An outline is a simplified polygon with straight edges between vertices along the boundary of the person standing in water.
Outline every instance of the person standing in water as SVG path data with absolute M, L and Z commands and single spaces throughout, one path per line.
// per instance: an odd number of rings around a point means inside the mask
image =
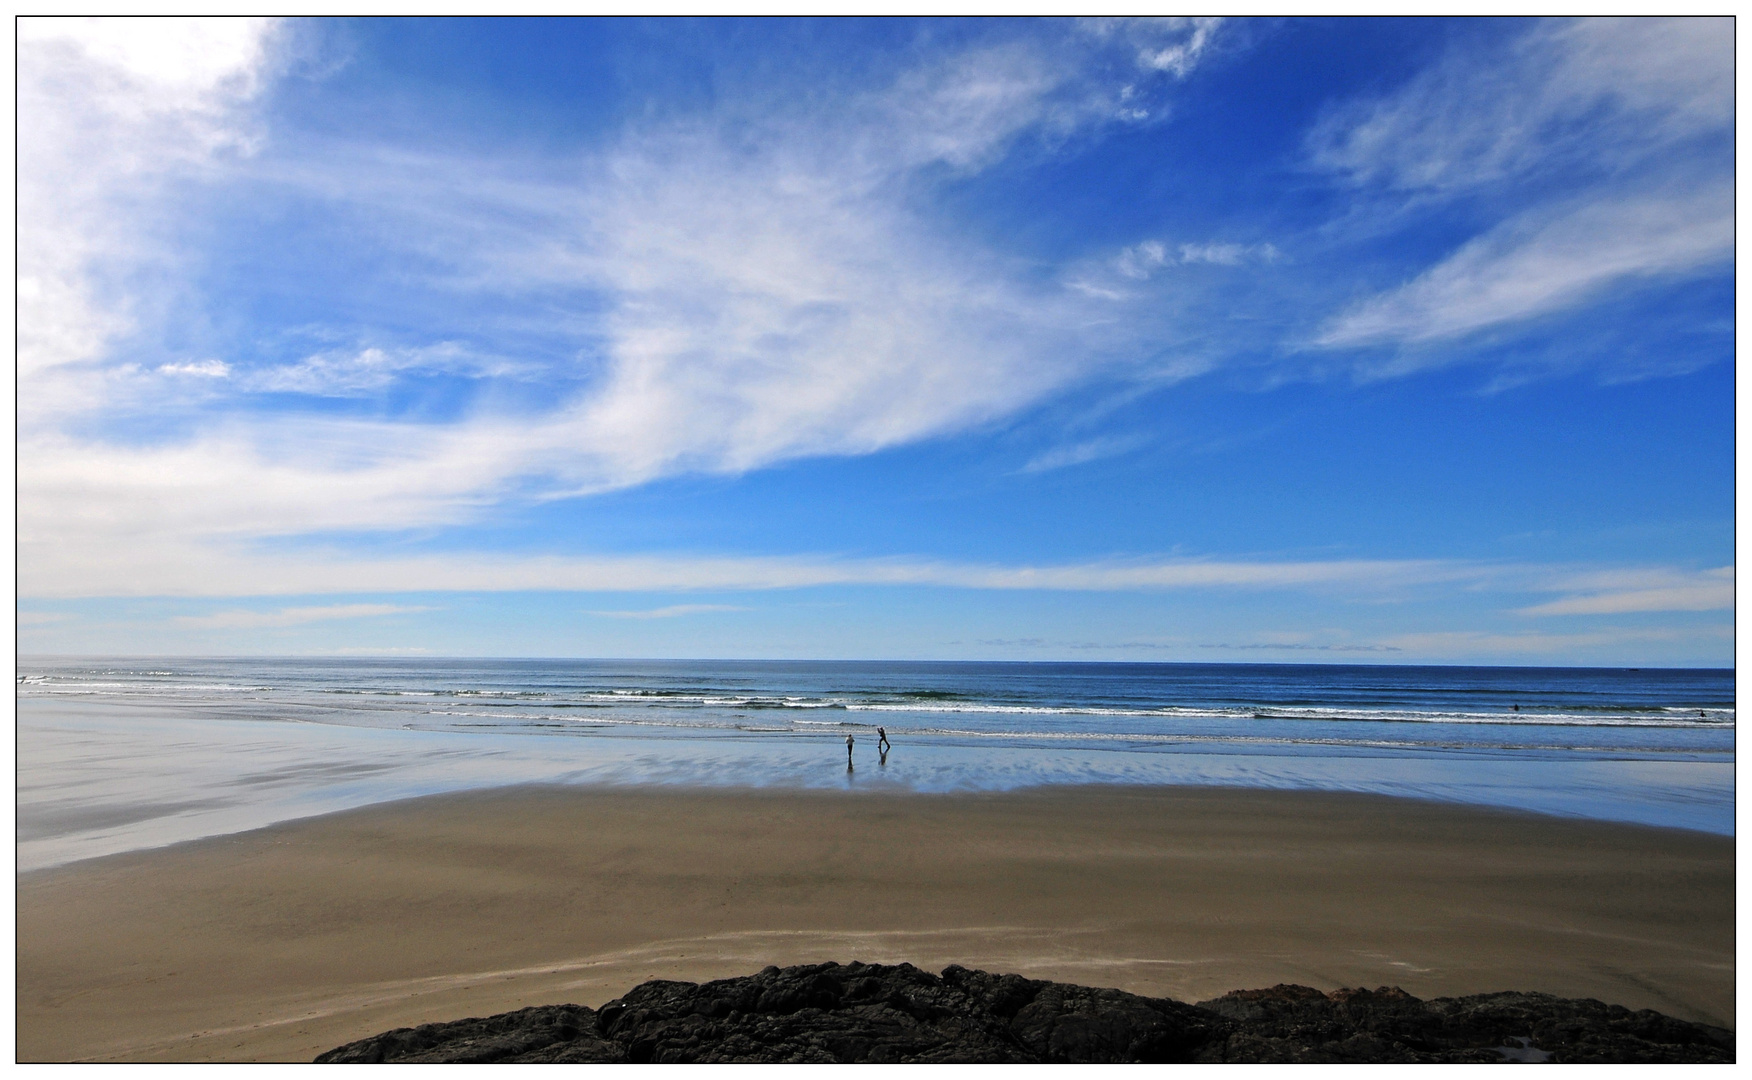
M 847 760 L 848 772 L 853 770 L 853 762 L 852 757 L 853 753 L 854 739 L 852 735 L 848 734 L 846 738 Z
M 891 744 L 883 727 L 878 727 L 877 730 L 879 738 L 878 746 L 879 754 L 884 755 L 891 749 Z

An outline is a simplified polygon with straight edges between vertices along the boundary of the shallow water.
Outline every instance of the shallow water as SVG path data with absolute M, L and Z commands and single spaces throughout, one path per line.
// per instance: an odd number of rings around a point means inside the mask
M 79 658 L 19 661 L 19 869 L 212 835 L 413 795 L 522 782 L 883 788 L 922 791 L 989 790 L 1057 783 L 1215 784 L 1366 791 L 1733 833 L 1734 672 L 1277 665 L 883 663 Z M 885 760 L 875 752 L 879 724 L 896 744 Z M 853 770 L 846 769 L 846 736 L 854 737 Z

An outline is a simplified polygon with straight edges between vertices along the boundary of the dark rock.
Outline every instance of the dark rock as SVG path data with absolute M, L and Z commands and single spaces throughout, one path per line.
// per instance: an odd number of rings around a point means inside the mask
M 595 1036 L 597 1013 L 576 1004 L 527 1008 L 486 1018 L 476 1018 L 397 1029 L 331 1050 L 314 1059 L 319 1063 L 573 1061 L 605 1062 L 626 1060 L 624 1048 Z
M 1227 1043 L 1209 1045 L 1200 1051 L 1198 1061 L 1467 1061 L 1542 1060 L 1554 1062 L 1733 1062 L 1734 1035 L 1722 1029 L 1684 1022 L 1647 1009 L 1635 1012 L 1589 999 L 1564 999 L 1545 994 L 1508 992 L 1422 1001 L 1397 988 L 1339 990 L 1329 994 L 1303 986 L 1282 985 L 1263 990 L 1239 991 L 1197 1005 L 1238 1024 Z
M 392 1031 L 328 1051 L 317 1062 L 876 1062 L 880 1063 L 1331 1062 L 1733 1062 L 1732 1032 L 1593 1001 L 1512 992 L 1422 1001 L 1397 988 L 1321 991 L 1294 985 L 1235 992 L 1199 1005 L 950 966 L 939 977 L 913 967 L 833 963 L 762 970 L 756 975 L 699 984 L 654 979 L 596 1010 L 565 1004 Z

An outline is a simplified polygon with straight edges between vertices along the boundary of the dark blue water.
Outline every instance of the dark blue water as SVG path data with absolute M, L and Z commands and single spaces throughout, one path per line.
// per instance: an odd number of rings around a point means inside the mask
M 279 818 L 432 791 L 522 781 L 881 787 L 927 791 L 1002 788 L 1045 783 L 1208 783 L 1365 790 L 1732 832 L 1735 702 L 1732 670 L 1482 668 L 1296 665 L 743 662 L 411 659 L 74 659 L 20 661 L 20 844 L 80 853 L 250 826 Z M 878 725 L 896 746 L 885 758 L 875 751 Z M 846 770 L 846 737 L 854 738 L 853 768 Z

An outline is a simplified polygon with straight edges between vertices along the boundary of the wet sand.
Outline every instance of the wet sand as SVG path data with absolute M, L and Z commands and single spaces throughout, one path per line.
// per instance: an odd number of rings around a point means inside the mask
M 113 856 L 18 878 L 17 1052 L 20 1060 L 298 1060 L 387 1028 L 564 1001 L 596 1006 L 649 978 L 707 979 L 814 960 L 910 962 L 933 971 L 951 963 L 1189 1000 L 1287 981 L 1320 987 L 1397 985 L 1421 997 L 1515 989 L 1584 996 L 1732 1028 L 1734 1015 L 1734 844 L 1732 838 L 1361 795 L 1226 789 L 1058 787 L 1000 794 L 916 795 L 654 789 L 515 788 L 394 803 L 161 850 Z

